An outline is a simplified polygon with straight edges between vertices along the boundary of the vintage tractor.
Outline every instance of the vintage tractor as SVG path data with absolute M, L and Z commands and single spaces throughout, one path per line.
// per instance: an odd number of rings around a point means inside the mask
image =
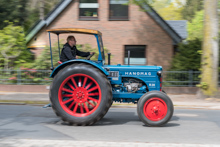
M 161 126 L 167 123 L 172 117 L 174 108 L 171 100 L 162 90 L 162 66 L 135 66 L 129 65 L 129 54 L 128 59 L 128 65 L 110 65 L 110 54 L 108 57 L 108 65 L 105 64 L 105 59 L 101 32 L 96 30 L 84 29 L 78 29 L 70 28 L 68 29 L 54 29 L 48 30 L 49 36 L 51 54 L 52 74 L 49 76 L 53 78 L 53 81 L 50 87 L 50 98 L 52 107 L 56 114 L 62 118 L 62 120 L 74 125 L 92 125 L 103 117 L 108 111 L 114 101 L 117 102 L 130 103 L 128 102 L 137 103 L 137 112 L 140 119 L 148 126 Z M 59 42 L 59 35 L 66 33 L 78 33 L 90 35 L 94 35 L 96 37 L 99 54 L 97 61 L 90 61 L 91 55 L 85 59 L 76 59 L 67 61 L 62 63 L 54 69 L 53 64 L 51 44 L 51 33 L 58 35 L 58 44 Z

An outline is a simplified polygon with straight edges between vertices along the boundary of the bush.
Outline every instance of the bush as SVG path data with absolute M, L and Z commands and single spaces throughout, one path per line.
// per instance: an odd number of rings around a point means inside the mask
M 86 44 L 83 46 L 77 46 L 77 49 L 84 52 L 95 52 L 95 55 L 89 60 L 92 60 L 97 61 L 98 59 L 98 57 L 99 53 L 98 48 L 92 48 L 90 44 Z M 108 49 L 104 47 L 105 58 L 106 57 L 107 59 L 107 53 L 110 51 Z M 85 59 L 85 57 L 79 57 L 79 59 Z
M 48 46 L 46 46 L 44 50 L 42 52 L 40 56 L 36 59 L 34 64 L 33 67 L 34 69 L 49 70 L 50 70 L 51 66 L 51 62 L 50 47 Z M 57 44 L 52 47 L 53 65 L 56 66 L 54 67 L 58 66 L 57 60 L 58 62 L 59 60 L 59 53 L 57 48 Z M 62 49 L 61 45 L 60 46 Z
M 23 32 L 23 28 L 20 26 L 15 26 L 12 22 L 4 21 L 8 23 L 8 25 L 2 30 L 0 30 L 0 67 L 3 67 L 3 65 L 5 69 L 13 68 L 21 66 L 22 64 L 28 62 L 28 63 L 33 61 L 31 57 L 32 56 L 30 52 L 27 50 L 26 46 L 25 37 Z
M 193 40 L 187 41 L 187 43 L 180 43 L 178 48 L 179 50 L 173 58 L 172 63 L 171 61 L 171 66 L 170 71 L 186 71 L 191 70 L 198 71 L 200 68 L 201 57 L 202 43 L 199 39 L 197 39 Z

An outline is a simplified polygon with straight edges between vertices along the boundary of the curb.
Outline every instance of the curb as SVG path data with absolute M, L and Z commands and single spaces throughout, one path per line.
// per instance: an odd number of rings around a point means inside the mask
M 8 100 L 0 100 L 0 105 L 44 105 L 50 103 L 49 101 L 22 101 Z
M 26 103 L 20 102 L 0 102 L 0 105 L 26 105 Z
M 50 103 L 50 101 L 23 101 L 7 100 L 0 100 L 0 105 L 30 105 L 39 106 L 43 106 Z M 216 110 L 220 110 L 220 106 L 207 106 L 191 105 L 174 105 L 174 108 L 177 109 L 201 109 Z M 115 103 L 117 104 L 112 103 L 114 104 L 110 107 L 113 108 L 137 108 L 137 104 L 121 104 Z

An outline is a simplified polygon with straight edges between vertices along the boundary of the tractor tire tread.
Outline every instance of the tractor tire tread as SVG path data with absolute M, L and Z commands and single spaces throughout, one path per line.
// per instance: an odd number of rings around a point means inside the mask
M 53 110 L 58 117 L 59 117 L 65 122 L 69 123 L 70 125 L 77 126 L 86 126 L 91 125 L 95 123 L 104 117 L 104 116 L 108 111 L 111 105 L 112 97 L 112 90 L 111 85 L 109 81 L 106 77 L 99 69 L 95 68 L 92 66 L 88 64 L 82 63 L 79 64 L 75 64 L 66 66 L 63 70 L 64 71 L 72 66 L 76 66 L 88 68 L 94 68 L 92 69 L 96 71 L 95 72 L 99 73 L 100 76 L 106 84 L 105 83 L 107 91 L 108 90 L 106 94 L 108 99 L 104 110 L 97 116 L 94 117 L 96 118 L 90 118 L 92 119 L 85 121 L 87 122 L 73 122 L 67 119 L 69 118 L 65 116 L 59 114 L 58 110 L 54 107 L 53 102 L 52 105 Z M 54 82 L 52 82 L 50 88 L 50 100 L 52 103 L 52 98 L 51 89 L 53 88 L 54 84 Z M 58 72 L 56 76 L 55 76 L 53 81 L 55 81 L 57 77 L 59 77 L 62 73 L 62 71 Z

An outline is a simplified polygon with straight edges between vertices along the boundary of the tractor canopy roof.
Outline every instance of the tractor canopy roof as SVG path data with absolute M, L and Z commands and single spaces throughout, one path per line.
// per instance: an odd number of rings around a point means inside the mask
M 77 28 L 59 28 L 55 29 L 50 29 L 46 31 L 49 32 L 56 34 L 72 33 L 89 34 L 92 35 L 98 34 L 96 35 L 102 35 L 102 33 L 100 31 L 96 30 L 89 29 Z

